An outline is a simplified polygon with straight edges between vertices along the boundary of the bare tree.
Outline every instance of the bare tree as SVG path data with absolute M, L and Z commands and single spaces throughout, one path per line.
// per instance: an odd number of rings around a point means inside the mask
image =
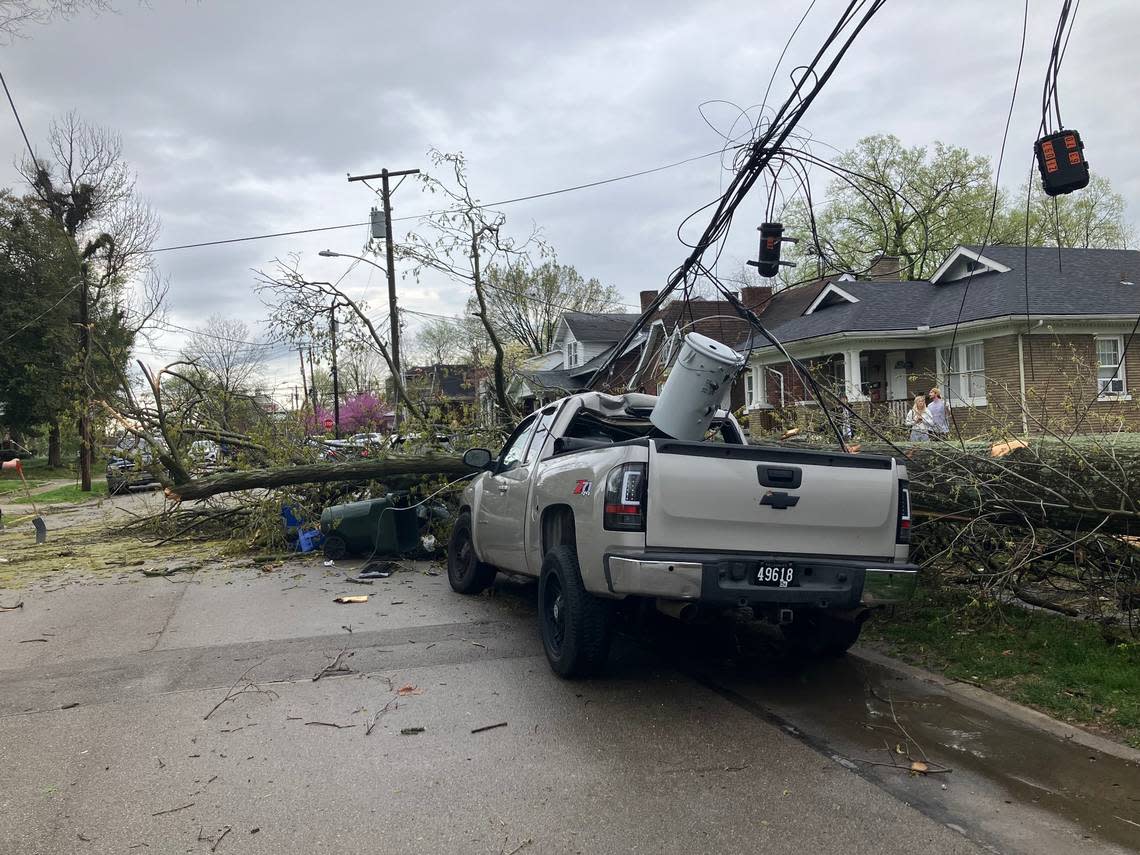
M 359 341 L 349 341 L 340 360 L 339 371 L 339 380 L 345 393 L 352 395 L 371 393 L 383 396 L 386 371 L 383 362 L 376 350 Z
M 293 254 L 287 262 L 276 258 L 272 272 L 255 270 L 255 288 L 261 295 L 269 297 L 270 323 L 284 339 L 293 343 L 318 341 L 327 336 L 330 312 L 342 308 L 349 310 L 348 318 L 338 314 L 346 342 L 369 348 L 380 355 L 388 367 L 399 399 L 404 402 L 414 418 L 421 421 L 427 419 L 424 411 L 408 398 L 403 378 L 394 371 L 390 348 L 369 316 L 367 303 L 353 299 L 341 288 L 331 283 L 310 281 L 299 271 L 299 257 Z
M 419 355 L 424 359 L 434 364 L 447 364 L 470 354 L 467 331 L 461 319 L 457 318 L 453 319 L 436 318 L 429 321 L 417 332 L 415 340 Z
M 90 400 L 98 384 L 92 357 L 96 350 L 105 354 L 121 353 L 124 336 L 131 338 L 159 312 L 165 285 L 156 277 L 145 250 L 153 244 L 160 226 L 152 209 L 135 194 L 135 179 L 123 159 L 121 139 L 113 132 L 87 123 L 72 111 L 50 125 L 47 156 L 26 159 L 17 167 L 48 215 L 64 231 L 79 264 L 76 320 L 83 366 L 79 386 L 84 394 L 79 417 L 81 487 L 90 491 L 93 453 Z M 142 280 L 142 305 L 131 308 L 129 285 L 136 280 Z M 95 348 L 93 339 L 101 335 L 108 338 L 107 347 Z M 59 437 L 58 425 L 52 425 L 51 437 Z
M 191 335 L 183 349 L 183 358 L 194 365 L 192 372 L 198 380 L 198 386 L 208 391 L 210 408 L 215 410 L 214 419 L 221 429 L 228 431 L 238 429 L 234 421 L 236 405 L 239 401 L 248 401 L 251 389 L 264 368 L 264 345 L 250 340 L 251 336 L 248 326 L 242 321 L 214 314 L 207 319 L 207 323 Z
M 604 285 L 596 278 L 585 279 L 573 266 L 559 264 L 552 260 L 533 268 L 523 264 L 488 268 L 485 285 L 487 299 L 493 324 L 536 355 L 548 352 L 551 348 L 559 320 L 564 312 L 611 312 L 621 309 L 620 295 L 612 285 Z
M 482 324 L 493 352 L 492 376 L 496 403 L 506 419 L 514 418 L 514 408 L 506 392 L 506 358 L 503 339 L 495 325 L 488 298 L 487 270 L 497 265 L 528 267 L 531 263 L 529 252 L 545 255 L 547 250 L 536 229 L 524 240 L 518 241 L 503 234 L 506 215 L 484 208 L 472 194 L 467 180 L 465 159 L 461 153 L 450 154 L 431 149 L 428 154 L 435 167 L 451 172 L 448 183 L 426 174 L 419 176 L 429 192 L 443 196 L 448 207 L 422 218 L 421 232 L 412 232 L 400 249 L 401 256 L 413 262 L 415 275 L 432 270 L 473 286 L 475 299 L 475 313 Z
M 76 16 L 86 8 L 97 14 L 112 10 L 113 6 L 110 0 L 0 0 L 0 43 L 9 44 L 15 39 L 25 37 L 25 30 L 33 26 L 42 26 L 58 19 L 66 20 Z

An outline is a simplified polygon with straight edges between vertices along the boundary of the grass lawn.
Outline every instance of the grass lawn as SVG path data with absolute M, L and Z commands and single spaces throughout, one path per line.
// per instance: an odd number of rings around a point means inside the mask
M 23 484 L 19 478 L 13 474 L 9 477 L 9 473 L 5 473 L 0 480 L 0 495 L 15 492 L 22 493 L 24 489 Z M 41 485 L 44 482 L 34 479 L 28 479 L 28 484 L 31 489 Z
M 43 480 L 53 479 L 76 478 L 78 473 L 74 465 L 52 468 L 48 466 L 46 457 L 34 457 L 23 460 L 23 468 L 29 481 L 35 478 Z
M 40 505 L 80 502 L 96 498 L 101 498 L 107 495 L 107 485 L 105 481 L 97 481 L 92 483 L 92 490 L 88 492 L 82 492 L 79 486 L 74 484 L 54 489 L 34 496 L 35 504 Z M 16 503 L 29 504 L 28 496 L 22 496 L 12 501 Z
M 1140 749 L 1140 640 L 1123 645 L 1106 642 L 1096 625 L 1011 606 L 999 608 L 980 603 L 963 594 L 921 592 L 918 598 L 874 619 L 865 626 L 862 637 L 901 659 L 974 684 L 1068 722 L 1089 725 Z

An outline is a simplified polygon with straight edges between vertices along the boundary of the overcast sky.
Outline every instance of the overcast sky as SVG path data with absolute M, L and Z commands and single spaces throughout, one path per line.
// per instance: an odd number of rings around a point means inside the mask
M 748 107 L 760 101 L 779 54 L 808 2 L 756 2 L 400 3 L 281 0 L 151 0 L 149 7 L 118 0 L 119 13 L 53 23 L 0 50 L 5 74 L 33 144 L 41 147 L 51 119 L 75 107 L 89 120 L 119 131 L 141 191 L 163 218 L 162 246 L 364 221 L 376 197 L 345 174 L 427 166 L 428 147 L 466 153 L 473 190 L 484 201 L 515 197 L 633 172 L 716 150 L 722 141 L 698 114 L 698 104 L 718 99 Z M 822 156 L 872 133 L 894 133 L 907 144 L 953 142 L 997 159 L 1017 61 L 1023 5 L 1017 0 L 891 0 L 864 32 L 804 121 Z M 719 194 L 725 175 L 716 156 L 644 177 L 507 207 L 508 225 L 524 235 L 536 223 L 563 261 L 616 286 L 632 306 L 640 289 L 659 288 L 686 252 L 675 233 L 685 215 Z M 1140 7 L 1134 0 L 1099 0 L 1081 5 L 1061 76 L 1063 116 L 1082 133 L 1091 166 L 1125 195 L 1133 222 L 1140 207 L 1140 174 L 1127 164 L 1140 129 L 1134 62 Z M 315 255 L 322 248 L 359 253 L 367 231 L 358 229 L 162 253 L 156 259 L 171 282 L 169 318 L 191 328 L 215 311 L 245 320 L 260 335 L 265 311 L 251 287 L 251 269 L 296 251 L 310 279 L 336 278 L 348 263 Z M 1002 178 L 1012 188 L 1022 183 L 1030 167 L 1044 70 L 1061 0 L 1030 0 L 1029 42 Z M 810 58 L 846 3 L 818 0 L 788 52 L 769 100 L 783 100 L 790 88 L 787 72 Z M 468 296 L 463 286 L 432 278 L 400 284 L 402 306 L 433 313 L 460 313 Z M 752 252 L 765 200 L 759 190 L 738 216 L 720 269 L 735 270 Z M 19 186 L 12 165 L 23 146 L 11 117 L 0 120 L 0 166 L 5 186 Z M 386 297 L 380 272 L 360 264 L 346 281 L 381 311 Z M 394 199 L 396 217 L 429 211 L 433 200 L 406 183 Z M 284 358 L 273 363 L 268 381 L 292 389 L 295 361 Z M 725 131 L 736 112 L 723 104 L 706 112 Z M 175 349 L 183 339 L 172 332 L 159 345 Z

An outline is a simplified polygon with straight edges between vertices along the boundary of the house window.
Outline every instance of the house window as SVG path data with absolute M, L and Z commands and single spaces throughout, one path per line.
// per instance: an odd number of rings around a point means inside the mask
M 1123 336 L 1097 336 L 1095 340 L 1097 363 L 1097 375 L 1099 398 L 1105 398 L 1124 396 L 1126 388 L 1123 360 Z
M 568 368 L 576 367 L 579 363 L 579 343 L 576 341 L 567 343 L 566 348 L 566 363 Z
M 746 371 L 744 378 L 745 408 L 751 408 L 757 404 L 755 393 L 755 375 L 753 370 L 750 369 Z
M 984 344 L 980 342 L 957 344 L 952 348 L 940 348 L 938 352 L 939 358 L 939 375 L 944 398 L 952 405 L 959 404 L 982 406 L 986 404 L 986 389 Z

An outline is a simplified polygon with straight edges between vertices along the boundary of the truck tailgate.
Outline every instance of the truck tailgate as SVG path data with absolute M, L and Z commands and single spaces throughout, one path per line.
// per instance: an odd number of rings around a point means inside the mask
M 897 472 L 892 458 L 769 447 L 657 440 L 650 445 L 646 546 L 658 548 L 741 551 L 826 556 L 890 557 L 894 552 L 897 520 Z

